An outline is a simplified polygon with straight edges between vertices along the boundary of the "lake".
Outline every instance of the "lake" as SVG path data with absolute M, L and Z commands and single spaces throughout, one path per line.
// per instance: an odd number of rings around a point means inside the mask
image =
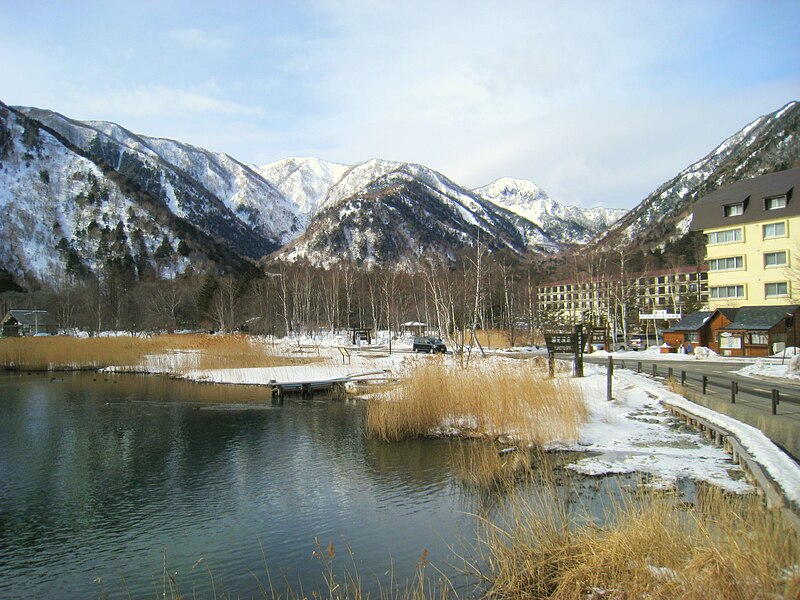
M 73 373 L 49 375 L 19 373 L 0 376 L 0 598 L 148 598 L 161 597 L 168 572 L 186 596 L 212 597 L 211 588 L 242 598 L 262 597 L 261 589 L 306 591 L 323 586 L 321 562 L 313 556 L 316 542 L 325 550 L 332 541 L 338 566 L 354 565 L 368 592 L 412 578 L 424 548 L 429 562 L 448 574 L 462 593 L 469 584 L 458 576 L 463 567 L 457 557 L 474 541 L 475 515 L 491 513 L 493 500 L 467 489 L 452 473 L 452 456 L 459 443 L 447 440 L 421 440 L 388 444 L 366 439 L 363 429 L 364 402 L 293 398 L 274 405 L 267 390 L 257 387 L 196 384 L 155 376 Z M 572 479 L 565 493 L 602 512 L 603 488 L 629 483 L 631 478 Z

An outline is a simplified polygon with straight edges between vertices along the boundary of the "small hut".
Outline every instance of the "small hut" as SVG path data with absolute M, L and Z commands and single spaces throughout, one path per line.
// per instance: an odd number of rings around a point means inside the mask
M 0 329 L 3 337 L 17 337 L 41 335 L 50 335 L 55 334 L 57 330 L 54 322 L 47 311 L 41 310 L 30 310 L 12 309 L 5 316 L 0 324 Z
M 427 328 L 427 324 L 422 322 L 412 321 L 404 323 L 400 326 L 400 333 L 409 333 L 413 335 L 422 335 L 426 332 Z
M 781 352 L 787 346 L 796 346 L 800 337 L 800 305 L 770 305 L 768 306 L 745 306 L 737 308 L 735 316 L 729 324 L 719 330 L 719 344 L 722 355 L 729 356 L 767 356 Z

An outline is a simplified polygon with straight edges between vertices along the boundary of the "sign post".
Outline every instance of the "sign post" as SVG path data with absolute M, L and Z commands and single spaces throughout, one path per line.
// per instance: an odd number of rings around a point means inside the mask
M 545 340 L 548 352 L 549 366 L 550 377 L 554 376 L 555 366 L 555 353 L 571 354 L 574 356 L 573 365 L 573 376 L 578 377 L 584 377 L 583 360 L 583 348 L 586 338 L 582 330 L 582 325 L 576 324 L 573 333 L 559 332 L 545 333 Z

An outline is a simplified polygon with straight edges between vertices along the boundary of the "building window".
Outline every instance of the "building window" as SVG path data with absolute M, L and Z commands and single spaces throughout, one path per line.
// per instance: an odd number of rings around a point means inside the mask
M 694 344 L 699 344 L 700 342 L 699 333 L 697 332 L 690 332 L 685 334 L 685 341 L 690 342 Z
M 744 211 L 744 203 L 742 202 L 732 204 L 724 205 L 723 212 L 725 217 L 729 217 L 742 215 Z
M 778 251 L 776 252 L 770 252 L 764 254 L 764 268 L 775 267 L 783 267 L 787 265 L 787 251 Z
M 776 223 L 767 224 L 763 225 L 763 239 L 782 237 L 786 236 L 786 222 L 780 222 Z
M 777 282 L 773 283 L 769 283 L 765 284 L 765 298 L 783 297 L 788 296 L 788 282 Z
M 743 256 L 737 256 L 735 257 L 731 257 L 712 259 L 708 261 L 710 271 L 719 271 L 728 270 L 743 269 Z
M 779 196 L 769 197 L 764 199 L 764 207 L 766 211 L 785 208 L 787 204 L 787 195 L 781 195 Z
M 718 286 L 709 288 L 710 298 L 715 299 L 738 298 L 744 298 L 744 285 L 732 285 L 728 286 Z
M 749 345 L 768 345 L 768 335 L 765 333 L 749 333 Z
M 741 228 L 731 229 L 708 233 L 708 245 L 727 243 L 742 241 L 742 230 Z

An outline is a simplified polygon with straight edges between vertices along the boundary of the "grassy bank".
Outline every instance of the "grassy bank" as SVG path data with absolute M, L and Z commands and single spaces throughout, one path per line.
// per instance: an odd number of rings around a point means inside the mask
M 506 435 L 523 445 L 539 446 L 552 441 L 574 441 L 587 417 L 587 410 L 579 389 L 571 380 L 564 378 L 548 379 L 544 373 L 533 371 L 529 365 L 515 365 L 486 370 L 462 370 L 439 364 L 422 367 L 393 390 L 369 402 L 366 415 L 366 424 L 369 435 L 387 442 L 441 433 L 495 437 Z
M 780 512 L 768 511 L 758 496 L 728 496 L 714 487 L 700 494 L 695 506 L 680 505 L 673 496 L 658 494 L 632 494 L 616 506 L 610 507 L 606 524 L 596 525 L 590 520 L 575 520 L 551 494 L 539 493 L 531 499 L 516 498 L 502 528 L 485 520 L 483 535 L 478 545 L 487 568 L 480 574 L 489 588 L 487 596 L 492 598 L 617 599 L 635 598 L 748 600 L 755 598 L 797 598 L 800 593 L 800 539 L 797 532 L 783 521 Z
M 25 370 L 62 370 L 95 369 L 112 366 L 133 368 L 147 365 L 150 369 L 178 373 L 184 370 L 247 367 L 267 367 L 294 364 L 299 360 L 273 355 L 267 346 L 246 336 L 228 335 L 163 335 L 148 337 L 134 337 L 128 336 L 89 338 L 82 339 L 64 336 L 0 339 L 0 364 L 4 369 Z
M 461 551 L 463 573 L 446 575 L 428 563 L 427 551 L 422 548 L 413 578 L 397 582 L 391 566 L 383 574 L 383 584 L 374 592 L 374 572 L 365 577 L 359 570 L 359 559 L 347 550 L 317 544 L 311 556 L 319 562 L 322 587 L 306 589 L 301 581 L 294 587 L 284 580 L 273 582 L 265 563 L 263 575 L 254 575 L 259 582 L 260 597 L 269 600 L 329 599 L 338 600 L 367 598 L 415 600 L 453 598 L 591 600 L 675 599 L 710 600 L 788 599 L 800 597 L 800 535 L 782 520 L 781 512 L 767 510 L 761 497 L 729 495 L 715 488 L 700 488 L 694 504 L 683 503 L 673 494 L 644 490 L 624 492 L 619 500 L 609 502 L 605 516 L 600 519 L 587 508 L 560 493 L 555 482 L 570 476 L 545 469 L 519 487 L 520 480 L 494 488 L 498 504 L 491 517 L 479 517 L 478 540 L 466 542 Z M 163 593 L 158 596 L 175 600 L 183 597 L 178 581 L 165 568 Z M 209 597 L 216 600 L 239 597 L 216 588 Z M 214 575 L 207 569 L 208 578 L 214 585 Z

